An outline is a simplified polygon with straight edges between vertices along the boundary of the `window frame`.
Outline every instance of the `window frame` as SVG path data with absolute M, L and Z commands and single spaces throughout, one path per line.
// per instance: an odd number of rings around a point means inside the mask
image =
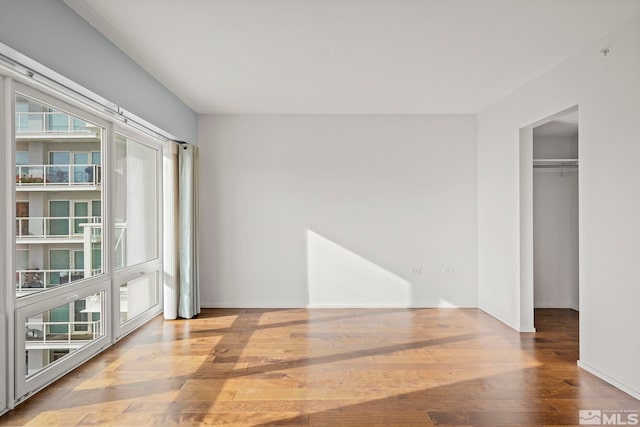
M 111 288 L 103 283 L 97 283 L 90 286 L 85 286 L 76 293 L 61 294 L 49 299 L 26 305 L 16 309 L 15 316 L 16 326 L 25 324 L 28 318 L 54 308 L 69 304 L 97 293 L 103 292 L 102 307 L 104 332 L 102 336 L 73 352 L 66 357 L 54 361 L 38 372 L 30 376 L 26 375 L 26 362 L 25 357 L 26 339 L 24 333 L 16 333 L 14 353 L 15 367 L 15 394 L 18 402 L 29 397 L 34 392 L 46 386 L 86 361 L 99 352 L 111 345 L 109 330 L 109 315 L 112 311 L 111 294 Z
M 114 302 L 113 331 L 117 340 L 127 335 L 163 311 L 162 273 L 163 269 L 163 235 L 162 231 L 163 217 L 163 200 L 162 196 L 163 172 L 162 164 L 164 143 L 136 130 L 115 124 L 113 128 L 113 149 L 111 153 L 111 164 L 115 165 L 115 147 L 117 135 L 133 140 L 156 151 L 156 200 L 157 218 L 156 231 L 158 238 L 155 258 L 144 262 L 122 268 L 114 271 L 114 284 L 113 288 Z M 120 323 L 120 287 L 130 281 L 156 272 L 156 293 L 157 297 L 156 304 L 148 308 L 143 312 L 121 324 Z M 115 175 L 113 181 L 112 205 L 115 206 L 116 196 Z M 113 233 L 115 239 L 115 214 L 114 212 Z M 111 246 L 111 250 L 115 256 L 115 246 Z
M 110 251 L 105 249 L 111 247 L 112 236 L 110 227 L 102 226 L 103 270 L 101 275 L 93 276 L 40 292 L 16 298 L 14 285 L 12 295 L 7 295 L 11 302 L 14 320 L 12 323 L 9 344 L 13 343 L 12 357 L 9 363 L 13 366 L 12 373 L 13 390 L 9 390 L 8 402 L 10 406 L 27 398 L 34 392 L 77 367 L 114 342 L 113 330 L 111 326 L 113 314 L 113 272 L 111 266 L 112 257 Z M 102 316 L 104 335 L 73 353 L 50 364 L 32 376 L 26 378 L 25 351 L 24 322 L 28 317 L 71 302 L 97 292 L 104 292 Z M 5 117 L 15 117 L 15 101 L 17 96 L 24 96 L 48 106 L 55 106 L 56 110 L 91 123 L 102 129 L 100 143 L 104 158 L 109 158 L 112 123 L 95 114 L 89 109 L 75 103 L 70 103 L 58 94 L 44 91 L 13 81 L 10 88 L 5 94 L 5 104 L 9 104 L 10 113 L 5 112 Z M 110 211 L 104 207 L 109 206 L 111 199 L 108 182 L 111 178 L 109 171 L 110 163 L 107 162 L 103 177 L 106 183 L 102 186 L 101 200 L 103 208 L 102 217 L 104 225 L 111 222 Z M 15 120 L 11 120 L 8 142 L 7 157 L 15 162 L 16 135 L 15 130 Z M 10 269 L 15 276 L 15 239 L 8 242 Z M 16 199 L 15 178 L 7 183 L 7 190 L 11 196 L 14 211 Z M 64 199 L 69 202 L 70 213 L 73 205 L 70 200 Z M 11 221 L 11 227 L 15 229 L 15 221 Z M 9 235 L 15 235 L 14 229 Z
M 109 202 L 113 192 L 113 145 L 116 126 L 121 134 L 132 135 L 134 140 L 149 139 L 159 146 L 160 161 L 158 167 L 158 205 L 162 208 L 162 163 L 163 145 L 175 137 L 70 80 L 52 71 L 8 48 L 10 58 L 18 57 L 20 61 L 13 64 L 0 64 L 0 135 L 9 141 L 4 150 L 0 149 L 0 160 L 5 165 L 16 164 L 15 149 L 21 147 L 16 145 L 15 134 L 16 122 L 15 99 L 16 91 L 80 118 L 85 118 L 102 128 L 102 148 L 100 157 L 102 196 L 103 250 L 103 274 L 82 280 L 77 289 L 87 295 L 95 289 L 105 289 L 103 326 L 105 334 L 99 341 L 106 343 L 100 347 L 92 342 L 89 351 L 84 350 L 55 363 L 55 369 L 46 369 L 46 374 L 38 374 L 38 382 L 30 380 L 27 387 L 21 375 L 16 376 L 18 362 L 22 360 L 23 368 L 25 356 L 16 349 L 25 348 L 19 343 L 20 337 L 24 337 L 24 328 L 16 336 L 16 329 L 27 310 L 31 311 L 37 304 L 46 304 L 47 300 L 61 300 L 69 296 L 70 289 L 58 288 L 32 295 L 28 300 L 16 298 L 15 286 L 7 286 L 0 294 L 0 340 L 9 344 L 0 353 L 0 382 L 7 386 L 0 388 L 0 415 L 56 379 L 64 375 L 108 347 L 146 321 L 162 312 L 163 300 L 162 284 L 163 242 L 162 209 L 158 214 L 158 259 L 154 260 L 158 276 L 159 302 L 157 309 L 147 311 L 127 324 L 127 328 L 115 329 L 114 324 L 118 323 L 118 308 L 114 302 L 119 296 L 114 276 L 113 229 L 113 205 Z M 0 274 L 10 283 L 15 280 L 15 202 L 16 198 L 14 168 L 5 168 L 5 183 L 0 185 L 0 198 L 9 202 L 0 211 L 0 235 L 6 243 L 0 246 Z M 124 275 L 134 272 L 121 273 L 123 280 L 128 280 Z M 24 68 L 25 63 L 33 68 Z

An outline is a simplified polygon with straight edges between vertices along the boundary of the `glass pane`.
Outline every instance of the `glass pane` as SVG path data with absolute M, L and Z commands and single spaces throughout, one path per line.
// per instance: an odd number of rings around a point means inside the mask
M 91 216 L 94 218 L 100 218 L 101 216 L 101 201 L 99 200 L 94 200 L 93 202 L 92 200 Z
M 28 128 L 28 114 L 21 114 L 24 113 L 28 113 L 29 109 L 28 103 L 24 102 L 17 102 L 15 106 L 16 110 L 16 132 L 25 132 Z
M 73 183 L 87 183 L 92 182 L 93 170 L 93 166 L 89 165 L 89 153 L 74 153 L 73 156 Z
M 51 132 L 62 132 L 69 131 L 69 116 L 60 112 L 52 111 L 47 113 L 45 117 L 48 118 L 47 123 L 47 130 Z
M 120 286 L 120 325 L 132 319 L 141 314 L 150 308 L 158 304 L 158 293 L 157 274 L 153 273 L 131 281 Z
M 92 274 L 94 275 L 103 273 L 102 272 L 102 260 L 101 247 L 98 243 L 94 243 L 92 249 L 92 263 L 91 267 L 93 271 Z
M 80 224 L 86 224 L 90 222 L 89 215 L 89 202 L 74 202 L 74 234 L 82 234 L 84 229 Z
M 77 132 L 80 131 L 80 132 L 85 131 L 85 129 L 88 125 L 85 121 L 76 118 L 72 118 L 71 124 L 72 128 L 72 130 Z
M 16 250 L 16 286 L 19 291 L 35 288 L 42 288 L 44 285 L 41 279 L 39 271 L 30 268 L 30 258 L 29 250 L 23 249 Z
M 24 186 L 33 186 L 42 185 L 45 181 L 45 167 L 37 165 L 16 165 L 16 184 L 21 187 Z
M 49 271 L 48 280 L 44 280 L 47 286 L 54 286 L 69 282 L 71 274 L 70 270 L 71 268 L 69 249 L 60 249 L 58 250 L 50 250 L 49 255 L 50 259 L 49 264 Z
M 26 151 L 16 151 L 16 165 L 28 165 L 29 163 L 29 153 Z
M 16 213 L 16 243 L 22 250 L 27 244 L 31 255 L 28 268 L 16 268 L 17 297 L 25 297 L 31 294 L 98 274 L 102 274 L 102 224 L 92 217 L 99 217 L 103 199 L 102 187 L 99 181 L 99 167 L 91 164 L 94 157 L 101 158 L 104 129 L 83 119 L 71 115 L 56 107 L 22 95 L 17 95 L 15 99 L 16 110 L 15 161 L 17 200 L 28 201 L 28 208 L 20 206 Z M 71 252 L 91 253 L 91 266 L 79 258 Z M 89 234 L 84 238 L 85 231 Z
M 25 323 L 25 337 L 26 377 L 32 376 L 54 362 L 83 347 L 104 335 L 102 320 L 103 316 L 103 293 L 97 293 L 83 299 L 56 307 L 36 315 L 30 316 Z
M 50 164 L 55 165 L 69 165 L 70 163 L 70 153 L 68 152 L 50 152 Z
M 29 251 L 27 250 L 22 249 L 16 251 L 16 265 L 19 270 L 25 270 L 29 268 Z
M 70 212 L 69 207 L 69 201 L 50 201 L 50 216 L 55 217 L 68 217 Z
M 91 163 L 96 165 L 100 165 L 101 163 L 101 153 L 99 152 L 93 152 L 91 153 L 92 159 Z
M 73 304 L 74 312 L 74 319 L 73 332 L 85 332 L 89 330 L 88 322 L 89 318 L 88 314 L 86 311 L 86 305 L 87 305 L 85 300 L 78 300 Z
M 116 161 L 115 238 L 116 268 L 123 268 L 158 258 L 158 220 L 156 150 L 138 142 L 116 134 Z
M 87 153 L 75 153 L 73 154 L 74 160 L 74 164 L 85 165 L 89 164 L 89 154 Z
M 83 270 L 84 268 L 84 252 L 82 251 L 74 251 L 74 269 L 77 270 Z
M 50 250 L 50 264 L 51 268 L 56 269 L 64 269 L 66 270 L 70 268 L 70 263 L 69 250 L 65 249 L 59 249 L 57 250 Z
M 69 224 L 70 210 L 68 201 L 50 201 L 50 207 L 49 216 L 51 217 L 48 221 L 48 235 L 53 236 L 64 236 L 69 235 Z M 54 219 L 59 218 L 61 219 Z

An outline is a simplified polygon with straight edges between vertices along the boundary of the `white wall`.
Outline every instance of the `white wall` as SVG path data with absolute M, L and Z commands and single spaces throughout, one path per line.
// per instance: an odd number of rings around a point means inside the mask
M 578 309 L 578 277 L 578 170 L 574 168 L 561 169 L 535 168 L 533 174 L 534 287 L 534 300 L 536 308 L 567 308 Z M 537 136 L 534 129 L 533 150 L 533 158 L 577 158 L 577 136 Z
M 2 0 L 0 7 L 0 41 L 23 54 L 126 109 L 179 138 L 195 143 L 197 138 L 197 115 L 179 99 L 77 14 L 61 0 Z
M 638 302 L 640 298 L 640 272 L 637 268 L 640 252 L 640 200 L 635 183 L 640 182 L 640 148 L 637 125 L 640 121 L 640 23 L 637 19 L 598 43 L 580 52 L 557 67 L 480 113 L 478 119 L 478 249 L 479 307 L 516 328 L 520 327 L 519 238 L 519 129 L 577 104 L 580 112 L 579 236 L 580 266 L 580 365 L 640 398 L 640 343 L 638 329 Z M 611 53 L 605 58 L 599 51 L 611 45 Z
M 201 290 L 203 306 L 248 307 L 364 306 L 475 306 L 477 302 L 476 273 L 476 118 L 467 116 L 199 116 L 199 142 L 201 157 Z M 421 275 L 412 273 L 414 266 L 422 269 Z M 442 272 L 452 266 L 453 274 Z

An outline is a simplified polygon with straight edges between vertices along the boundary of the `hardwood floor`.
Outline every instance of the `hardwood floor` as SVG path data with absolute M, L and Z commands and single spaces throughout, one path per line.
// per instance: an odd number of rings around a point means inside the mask
M 247 310 L 205 310 L 197 319 L 170 321 L 157 318 L 104 353 L 57 382 L 0 419 L 0 425 L 103 425 L 126 426 L 216 425 L 415 426 L 450 425 L 510 426 L 521 425 L 577 425 L 579 409 L 640 410 L 640 402 L 578 368 L 578 317 L 572 310 L 537 310 L 536 319 L 537 334 L 519 334 L 477 309 L 329 309 Z

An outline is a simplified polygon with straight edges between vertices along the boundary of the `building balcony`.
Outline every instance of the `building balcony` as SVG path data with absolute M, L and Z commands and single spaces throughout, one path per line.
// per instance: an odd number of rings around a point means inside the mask
M 86 276 L 84 269 L 59 269 L 51 270 L 32 269 L 28 270 L 16 270 L 16 289 L 19 296 L 27 295 L 49 289 L 74 281 L 82 279 Z M 101 273 L 100 269 L 91 271 L 96 275 Z
M 83 269 L 59 269 L 43 270 L 39 269 L 19 270 L 16 271 L 16 296 L 20 297 L 29 295 L 47 290 L 79 280 L 84 279 L 86 274 L 89 273 L 90 277 L 96 276 L 102 274 L 102 268 L 92 269 L 88 272 Z
M 61 112 L 16 112 L 16 139 L 58 139 L 62 138 L 67 139 L 93 139 L 98 138 L 100 134 L 100 129 L 80 119 Z
M 91 228 L 90 237 L 90 242 L 99 242 L 101 237 L 101 217 L 25 217 L 23 218 L 16 218 L 16 243 L 21 244 L 65 243 L 84 243 L 86 224 L 92 224 L 97 226 Z
M 25 341 L 26 346 L 26 350 L 55 349 L 77 349 L 103 335 L 101 321 L 72 321 L 74 322 L 34 321 L 32 320 L 25 323 L 26 329 Z
M 16 191 L 90 191 L 99 190 L 101 185 L 101 166 L 92 164 L 75 164 L 73 165 L 20 165 L 16 166 Z

